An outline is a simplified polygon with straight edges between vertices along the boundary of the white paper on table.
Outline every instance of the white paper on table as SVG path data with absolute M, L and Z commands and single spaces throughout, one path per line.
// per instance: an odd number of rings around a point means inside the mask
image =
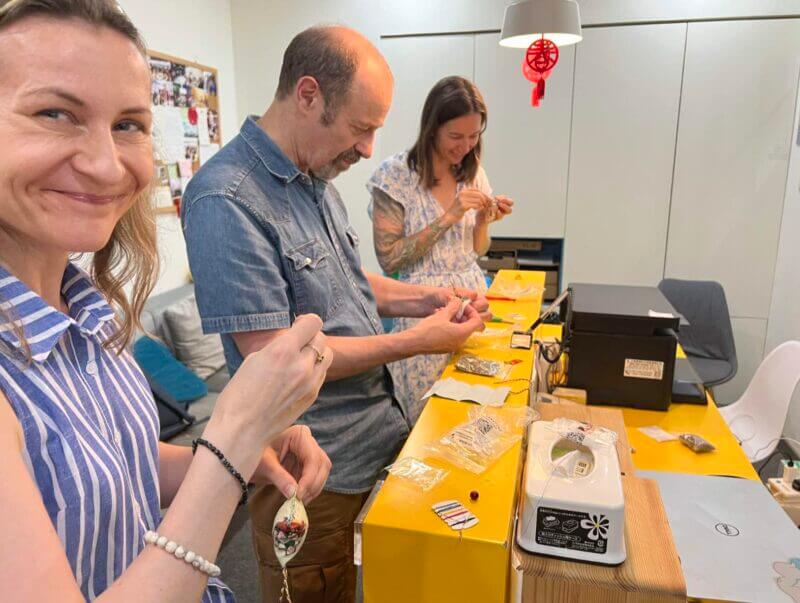
M 673 441 L 678 439 L 678 437 L 666 431 L 658 426 L 655 425 L 651 426 L 647 426 L 639 427 L 638 430 L 645 435 L 657 441 L 658 442 Z
M 220 145 L 215 143 L 210 144 L 200 144 L 199 151 L 199 160 L 201 165 L 208 161 L 215 154 L 219 151 Z
M 432 395 L 460 401 L 471 401 L 476 402 L 482 405 L 498 407 L 503 405 L 510 390 L 508 386 L 500 387 L 494 387 L 483 385 L 478 385 L 470 384 L 451 378 L 436 381 L 430 389 L 424 394 L 423 399 L 427 398 Z
M 165 163 L 176 163 L 184 158 L 184 135 L 180 107 L 175 107 L 158 105 L 153 107 L 153 138 L 157 153 L 157 158 Z
M 197 108 L 197 123 L 199 143 L 202 145 L 206 145 L 210 144 L 210 141 L 208 125 L 208 108 Z
M 155 191 L 155 208 L 170 208 L 174 207 L 173 202 L 172 195 L 169 186 L 158 186 Z

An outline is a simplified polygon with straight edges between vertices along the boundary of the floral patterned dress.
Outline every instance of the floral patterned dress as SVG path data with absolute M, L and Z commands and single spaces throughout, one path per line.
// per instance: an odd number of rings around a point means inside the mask
M 469 210 L 460 221 L 447 230 L 424 256 L 412 264 L 405 266 L 399 271 L 398 278 L 407 283 L 446 287 L 457 286 L 484 292 L 487 288 L 484 276 L 476 261 L 478 257 L 473 247 L 473 234 L 476 218 L 474 210 Z M 445 212 L 432 193 L 421 185 L 417 173 L 407 166 L 407 151 L 385 159 L 373 174 L 366 185 L 371 195 L 377 188 L 404 207 L 404 235 L 410 236 L 420 232 Z M 394 381 L 396 395 L 412 422 L 416 421 L 424 406 L 423 395 L 440 376 L 450 356 L 446 354 L 414 356 L 388 365 Z M 457 183 L 457 193 L 467 186 L 476 188 L 491 196 L 492 191 L 483 168 L 479 167 L 474 183 Z M 395 320 L 392 332 L 403 331 L 413 326 L 420 319 L 400 318 Z M 372 202 L 368 210 L 372 217 Z

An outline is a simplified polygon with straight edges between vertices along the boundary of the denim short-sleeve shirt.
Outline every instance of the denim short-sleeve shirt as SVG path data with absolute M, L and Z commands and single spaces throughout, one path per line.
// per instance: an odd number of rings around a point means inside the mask
M 315 313 L 322 318 L 326 335 L 368 337 L 383 332 L 373 292 L 361 268 L 357 234 L 349 223 L 344 204 L 333 184 L 301 172 L 250 116 L 237 137 L 220 150 L 192 179 L 183 197 L 182 223 L 204 331 L 220 333 L 229 370 L 233 375 L 243 361 L 230 333 L 288 328 L 298 314 Z M 382 365 L 355 376 L 325 383 L 317 400 L 298 421 L 308 426 L 334 464 L 325 489 L 343 494 L 370 490 L 381 469 L 391 462 L 409 433 L 409 422 L 395 398 L 390 374 Z

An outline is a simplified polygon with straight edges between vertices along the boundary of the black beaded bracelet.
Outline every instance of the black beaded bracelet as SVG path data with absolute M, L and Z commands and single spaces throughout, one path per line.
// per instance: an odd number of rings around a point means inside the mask
M 218 448 L 208 441 L 202 438 L 198 438 L 192 441 L 192 453 L 195 454 L 198 445 L 205 447 L 215 455 L 226 469 L 240 484 L 242 491 L 242 495 L 238 504 L 241 506 L 247 503 L 248 497 L 248 488 L 247 483 L 239 472 L 232 465 Z

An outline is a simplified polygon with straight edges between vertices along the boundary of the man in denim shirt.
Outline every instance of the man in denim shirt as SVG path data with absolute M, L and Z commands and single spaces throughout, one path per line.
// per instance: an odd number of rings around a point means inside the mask
M 349 224 L 343 202 L 330 180 L 363 157 L 370 157 L 375 131 L 382 125 L 392 99 L 392 76 L 381 54 L 359 33 L 340 27 L 318 27 L 301 32 L 287 47 L 275 100 L 261 119 L 247 118 L 238 136 L 210 160 L 192 180 L 184 196 L 182 218 L 204 331 L 221 333 L 229 370 L 234 374 L 244 356 L 281 334 L 299 314 L 315 313 L 321 316 L 334 360 L 316 403 L 301 418 L 333 462 L 325 492 L 309 504 L 310 532 L 306 543 L 289 568 L 293 601 L 352 601 L 354 596 L 353 522 L 381 469 L 393 460 L 411 429 L 407 414 L 396 401 L 386 363 L 420 353 L 442 353 L 457 350 L 471 333 L 483 327 L 480 314 L 489 304 L 473 292 L 458 291 L 474 300 L 460 319 L 455 319 L 461 304 L 449 289 L 409 285 L 361 271 L 357 235 Z M 250 506 L 264 601 L 278 601 L 281 579 L 271 537 L 272 520 L 284 497 L 275 487 L 264 487 L 254 495 Z M 428 317 L 404 333 L 383 334 L 379 315 Z

